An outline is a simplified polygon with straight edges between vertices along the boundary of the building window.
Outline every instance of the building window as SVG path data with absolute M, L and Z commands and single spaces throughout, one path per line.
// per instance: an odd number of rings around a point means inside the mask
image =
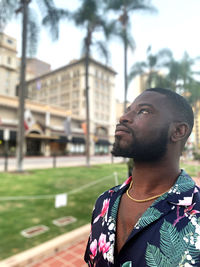
M 76 109 L 80 106 L 79 105 L 78 101 L 74 101 L 72 104 L 72 109 Z
M 7 62 L 10 66 L 11 62 L 11 57 L 8 56 L 7 58 Z
M 72 98 L 75 99 L 79 97 L 79 91 L 73 91 L 72 94 Z
M 79 79 L 75 80 L 73 80 L 73 85 L 72 83 L 73 88 L 75 88 L 79 86 Z
M 57 103 L 57 97 L 51 97 L 50 99 L 50 103 L 53 104 Z
M 77 69 L 73 71 L 73 77 L 77 77 L 81 74 L 80 73 L 79 69 Z
M 51 90 L 51 94 L 57 94 L 57 90 L 58 91 L 56 87 L 52 87 Z
M 10 39 L 7 39 L 7 43 L 12 44 L 14 42 Z

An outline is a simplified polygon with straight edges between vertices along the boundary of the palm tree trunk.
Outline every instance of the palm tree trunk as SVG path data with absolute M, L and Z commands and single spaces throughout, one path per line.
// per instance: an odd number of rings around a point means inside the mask
M 124 29 L 124 113 L 125 113 L 127 106 L 127 92 L 128 88 L 127 83 L 127 45 L 126 26 Z
M 90 48 L 88 44 L 86 42 L 86 49 L 85 66 L 85 80 L 86 104 L 86 123 L 87 127 L 86 138 L 86 164 L 89 168 L 90 164 L 90 114 L 89 97 L 89 53 Z
M 28 6 L 29 0 L 25 0 L 21 1 L 22 6 L 23 18 L 22 40 L 22 56 L 21 61 L 20 76 L 19 97 L 19 121 L 18 125 L 17 144 L 17 169 L 19 172 L 23 171 L 23 163 L 24 143 L 24 109 L 25 89 L 25 84 L 26 64 L 26 52 L 27 32 L 27 26 Z

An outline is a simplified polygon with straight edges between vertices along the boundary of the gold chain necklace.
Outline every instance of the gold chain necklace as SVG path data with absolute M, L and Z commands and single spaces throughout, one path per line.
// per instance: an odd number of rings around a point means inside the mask
M 132 180 L 131 182 L 128 189 L 127 189 L 126 193 L 128 197 L 129 198 L 134 201 L 139 203 L 146 202 L 150 201 L 151 200 L 155 199 L 159 197 L 168 191 L 168 190 L 163 193 L 149 198 L 141 200 L 136 199 L 130 196 L 129 191 L 132 186 L 133 182 Z

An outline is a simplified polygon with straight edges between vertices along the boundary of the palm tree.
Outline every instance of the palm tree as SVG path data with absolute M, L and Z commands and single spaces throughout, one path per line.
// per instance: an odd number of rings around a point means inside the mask
M 36 52 L 38 36 L 38 30 L 39 28 L 37 24 L 37 20 L 32 9 L 31 11 L 28 6 L 31 0 L 20 0 L 19 2 L 14 0 L 2 0 L 0 4 L 1 9 L 0 14 L 0 29 L 2 32 L 5 26 L 14 15 L 16 13 L 22 12 L 22 53 L 20 73 L 19 108 L 19 119 L 17 139 L 17 167 L 19 172 L 23 171 L 23 161 L 24 139 L 24 110 L 25 90 L 26 58 L 27 42 L 29 46 L 29 51 L 31 55 Z M 43 0 L 38 2 L 42 15 L 47 13 L 48 15 L 51 11 L 50 18 L 52 13 L 52 7 L 54 7 L 54 3 L 53 0 Z
M 166 81 L 170 88 L 175 91 L 181 94 L 187 93 L 189 89 L 190 85 L 194 80 L 194 76 L 195 72 L 193 71 L 193 67 L 195 63 L 196 59 L 191 59 L 187 53 L 185 52 L 181 60 L 176 60 L 173 58 L 167 63 L 168 73 L 165 78 Z
M 8 23 L 10 19 L 13 15 L 15 13 L 16 5 L 16 1 L 14 0 L 1 0 L 0 3 L 0 32 L 3 32 L 5 27 Z
M 108 39 L 113 30 L 114 26 L 113 22 L 108 23 L 102 13 L 102 5 L 101 1 L 95 0 L 82 0 L 82 3 L 78 10 L 73 13 L 72 16 L 76 25 L 85 29 L 84 46 L 85 68 L 85 86 L 86 108 L 86 122 L 87 126 L 86 139 L 86 162 L 87 166 L 90 166 L 90 112 L 89 89 L 89 63 L 91 52 L 91 47 L 96 44 L 101 50 L 103 54 L 107 57 L 108 55 L 106 47 L 104 42 L 100 41 L 96 41 L 94 36 L 97 31 L 102 31 L 106 39 Z
M 118 20 L 120 23 L 121 30 L 120 30 L 122 38 L 124 49 L 124 110 L 126 109 L 127 101 L 128 82 L 127 71 L 127 58 L 128 42 L 130 34 L 130 14 L 137 11 L 144 11 L 153 12 L 157 10 L 146 0 L 103 0 L 105 1 L 107 10 L 110 10 L 115 12 L 120 13 Z
M 167 85 L 166 77 L 161 74 L 161 70 L 166 68 L 169 65 L 173 58 L 172 52 L 168 49 L 167 48 L 163 49 L 162 49 L 155 54 L 152 54 L 151 50 L 151 46 L 149 46 L 146 52 L 147 54 L 147 60 L 145 61 L 135 63 L 131 68 L 130 72 L 128 76 L 128 80 L 129 84 L 137 75 L 142 75 L 146 76 L 146 82 L 145 87 L 149 87 L 150 88 L 154 86 L 163 86 L 163 84 Z

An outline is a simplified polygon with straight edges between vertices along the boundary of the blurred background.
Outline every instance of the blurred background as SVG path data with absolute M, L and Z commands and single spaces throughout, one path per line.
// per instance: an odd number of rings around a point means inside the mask
M 101 3 L 94 1 L 75 1 L 67 3 L 58 0 L 40 1 L 1 1 L 0 25 L 1 33 L 1 102 L 11 103 L 1 110 L 0 149 L 0 154 L 16 155 L 18 159 L 18 170 L 23 169 L 23 155 L 37 156 L 86 154 L 86 164 L 89 165 L 90 155 L 109 154 L 112 142 L 115 125 L 126 106 L 141 92 L 146 88 L 160 86 L 172 89 L 188 98 L 194 109 L 196 117 L 194 130 L 188 144 L 188 148 L 198 150 L 199 142 L 198 108 L 199 104 L 199 48 L 197 32 L 199 2 L 195 0 L 191 2 L 178 0 L 165 2 L 161 1 L 112 1 L 106 0 Z M 190 150 L 188 156 L 193 156 Z
M 90 210 L 98 194 L 115 184 L 123 181 L 122 177 L 127 177 L 127 168 L 121 159 L 114 159 L 110 153 L 114 139 L 115 126 L 123 112 L 136 96 L 149 87 L 164 87 L 175 91 L 187 98 L 193 108 L 195 116 L 194 129 L 187 143 L 181 160 L 194 178 L 199 176 L 198 160 L 200 160 L 200 124 L 200 58 L 198 30 L 200 4 L 199 0 L 170 0 L 166 1 L 152 0 L 75 0 L 71 1 L 55 0 L 0 0 L 0 166 L 2 187 L 0 190 L 2 198 L 2 212 L 2 218 L 18 218 L 16 214 L 21 210 L 23 224 L 7 225 L 7 219 L 2 222 L 1 240 L 5 240 L 5 234 L 13 227 L 13 231 L 1 248 L 2 259 L 25 249 L 41 243 L 69 230 L 76 228 L 89 222 Z M 66 191 L 73 192 L 74 188 L 99 180 L 109 174 L 111 179 L 106 187 L 98 186 L 89 199 L 86 191 L 76 204 L 77 210 L 72 207 L 68 210 L 62 208 L 56 213 L 52 203 L 43 200 L 46 194 L 50 194 L 54 200 L 55 195 Z M 24 237 L 19 236 L 20 231 L 38 223 L 48 225 L 50 220 L 64 214 L 72 215 L 78 219 L 72 228 L 59 230 L 43 234 L 41 239 L 36 237 L 24 243 Z M 37 203 L 33 199 L 31 206 L 26 197 L 42 195 L 42 200 Z M 90 168 L 77 167 L 72 170 L 62 166 L 83 165 Z M 90 166 L 99 163 L 110 163 L 110 167 L 103 165 L 99 168 Z M 80 213 L 80 203 L 84 206 L 86 212 Z M 19 243 L 13 243 L 13 236 L 19 239 Z M 38 168 L 54 168 L 39 172 Z M 50 210 L 51 205 L 53 209 L 48 215 L 44 212 Z M 79 181 L 84 171 L 84 180 Z M 119 175 L 113 174 L 117 168 Z M 7 171 L 16 171 L 14 174 Z M 28 180 L 27 188 L 24 186 Z M 39 211 L 39 206 L 44 209 Z M 83 199 L 87 199 L 84 205 Z

